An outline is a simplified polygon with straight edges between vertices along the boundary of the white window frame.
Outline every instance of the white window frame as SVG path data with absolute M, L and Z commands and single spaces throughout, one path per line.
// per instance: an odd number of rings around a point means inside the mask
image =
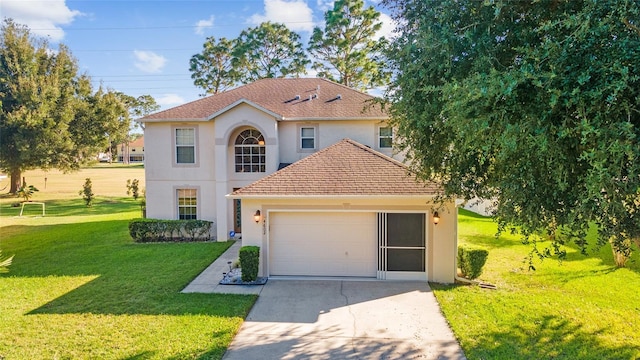
M 260 130 L 253 128 L 243 130 L 236 135 L 234 139 L 233 151 L 234 157 L 233 163 L 235 173 L 266 173 L 266 146 L 264 136 Z M 260 136 L 252 136 L 257 142 L 257 144 L 247 143 L 238 144 L 238 138 L 247 131 L 255 131 Z M 257 162 L 252 161 L 255 157 L 259 158 Z M 245 158 L 249 158 L 249 161 L 244 161 Z M 244 169 L 249 169 L 249 171 L 244 171 Z M 257 167 L 257 171 L 253 170 Z M 239 155 L 238 151 L 242 152 Z M 250 138 L 246 137 L 245 140 Z M 257 149 L 257 153 L 253 153 L 256 151 Z M 243 171 L 239 171 L 240 168 Z
M 180 213 L 181 208 L 187 208 L 194 209 L 195 213 L 195 219 L 199 219 L 200 209 L 200 201 L 199 196 L 200 192 L 198 187 L 175 187 L 174 191 L 176 203 L 176 219 L 180 219 Z M 187 199 L 192 199 L 196 201 L 194 205 L 187 204 L 182 206 L 180 200 L 188 197 L 181 197 L 181 191 L 187 191 L 192 192 L 193 196 L 192 196 Z M 190 193 L 186 195 L 191 195 Z
M 298 152 L 314 152 L 318 150 L 319 135 L 319 128 L 318 124 L 299 124 L 297 127 L 297 148 Z M 307 140 L 312 138 L 313 142 L 313 148 L 303 148 L 303 140 Z M 313 129 L 313 137 L 303 136 L 303 129 Z
M 394 135 L 394 131 L 392 127 L 387 125 L 380 125 L 377 129 L 377 145 L 378 149 L 383 150 L 392 150 L 393 146 Z M 387 139 L 390 140 L 391 144 L 390 146 L 382 146 L 382 141 Z M 392 132 L 391 133 L 390 135 L 383 135 L 382 133 L 383 129 L 388 129 Z
M 176 126 L 172 127 L 172 149 L 173 163 L 174 167 L 194 167 L 198 166 L 199 159 L 198 148 L 198 127 L 191 125 L 184 126 Z M 194 155 L 194 161 L 187 163 L 182 162 L 178 162 L 178 147 L 192 147 Z M 178 144 L 178 130 L 193 130 L 193 145 L 185 144 Z

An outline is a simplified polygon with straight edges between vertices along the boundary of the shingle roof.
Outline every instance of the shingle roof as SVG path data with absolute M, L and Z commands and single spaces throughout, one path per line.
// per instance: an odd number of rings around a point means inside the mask
M 348 118 L 369 118 L 384 119 L 388 117 L 382 110 L 379 104 L 372 104 L 375 97 L 325 79 L 315 78 L 307 78 L 277 79 L 271 78 L 261 80 L 227 91 L 149 115 L 138 120 L 144 122 L 180 120 L 207 120 L 213 115 L 233 104 L 243 100 L 278 115 L 282 120 Z
M 337 143 L 286 167 L 230 194 L 234 198 L 253 197 L 340 196 L 397 196 L 438 195 L 440 188 L 437 184 L 420 182 L 410 173 L 404 164 L 352 140 L 345 139 Z

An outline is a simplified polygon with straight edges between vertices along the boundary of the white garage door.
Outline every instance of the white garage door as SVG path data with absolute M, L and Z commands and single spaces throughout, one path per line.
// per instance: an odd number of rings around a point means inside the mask
M 333 276 L 375 277 L 377 268 L 377 238 L 376 217 L 375 213 L 276 212 L 269 215 L 270 233 L 269 260 L 269 269 L 270 275 Z

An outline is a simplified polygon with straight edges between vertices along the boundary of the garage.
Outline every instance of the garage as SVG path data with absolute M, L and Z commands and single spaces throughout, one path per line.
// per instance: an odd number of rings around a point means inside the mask
M 371 212 L 272 212 L 269 216 L 269 275 L 304 276 L 331 276 L 376 277 L 377 265 L 377 239 L 376 214 Z
M 382 280 L 411 280 L 450 283 L 454 281 L 455 270 L 457 210 L 454 200 L 436 201 L 439 191 L 437 184 L 418 182 L 406 166 L 361 144 L 346 139 L 284 168 L 228 195 L 229 200 L 241 199 L 242 239 L 243 246 L 255 246 L 260 249 L 259 276 L 291 276 L 372 278 Z

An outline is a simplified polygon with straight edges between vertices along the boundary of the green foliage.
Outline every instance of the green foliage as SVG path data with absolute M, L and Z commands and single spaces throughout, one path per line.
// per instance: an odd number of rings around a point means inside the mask
M 21 172 L 31 169 L 40 168 L 45 169 L 56 168 L 66 171 L 78 170 L 80 166 L 92 161 L 97 153 L 108 147 L 109 138 L 125 137 L 129 127 L 128 107 L 112 92 L 100 88 L 94 92 L 89 77 L 79 73 L 77 63 L 68 48 L 61 43 L 54 52 L 45 39 L 32 37 L 29 29 L 6 18 L 0 29 L 0 145 L 0 168 L 11 175 L 10 193 L 15 193 L 20 185 Z
M 356 89 L 363 90 L 386 84 L 389 79 L 389 75 L 380 56 L 382 50 L 386 43 L 385 38 L 375 39 L 375 34 L 381 27 L 380 14 L 371 6 L 365 9 L 363 0 L 339 0 L 334 3 L 334 8 L 325 13 L 325 24 L 324 29 L 316 26 L 309 41 L 308 52 L 317 59 L 313 62 L 313 68 L 318 71 L 317 75 Z
M 14 257 L 13 255 L 11 256 L 4 257 L 2 256 L 2 252 L 0 249 L 0 273 L 6 273 L 10 270 L 8 268 L 12 263 Z
M 23 183 L 19 189 L 18 188 L 17 195 L 18 197 L 22 197 L 25 201 L 29 201 L 32 196 L 33 196 L 35 192 L 40 191 L 32 185 L 27 185 L 25 181 Z
M 298 76 L 305 73 L 305 67 L 309 63 L 300 40 L 300 36 L 287 28 L 284 24 L 268 22 L 264 22 L 258 26 L 242 31 L 235 44 L 233 65 L 242 69 L 240 75 L 242 83 L 249 83 L 262 78 L 274 78 L 292 76 Z
M 558 1 L 554 2 L 449 0 L 431 1 L 384 1 L 393 10 L 401 32 L 387 52 L 395 77 L 388 93 L 399 146 L 405 150 L 420 178 L 442 182 L 447 196 L 478 197 L 497 200 L 496 218 L 502 230 L 518 231 L 534 243 L 534 252 L 541 256 L 566 255 L 563 245 L 573 240 L 586 254 L 587 244 L 585 235 L 592 221 L 598 225 L 598 245 L 613 242 L 616 251 L 629 254 L 629 239 L 640 235 L 640 83 L 640 4 L 636 1 Z M 534 234 L 549 236 L 554 240 L 547 249 L 537 250 Z
M 463 276 L 464 277 L 471 280 L 478 278 L 482 274 L 482 270 L 486 262 L 488 255 L 488 250 L 462 245 L 458 247 L 457 262 Z
M 242 270 L 241 273 L 241 277 L 243 282 L 251 282 L 257 279 L 259 264 L 259 254 L 260 248 L 257 246 L 242 246 L 239 251 L 239 256 L 240 266 Z
M 213 224 L 211 221 L 199 220 L 169 220 L 147 219 L 132 220 L 129 224 L 129 233 L 135 242 L 163 242 L 208 241 L 211 239 L 210 232 Z
M 91 207 L 93 203 L 94 198 L 94 194 L 92 190 L 92 182 L 90 178 L 86 178 L 83 186 L 83 190 L 79 191 L 78 194 L 84 198 L 85 204 L 87 207 Z
M 216 40 L 216 37 L 208 37 L 203 45 L 202 52 L 192 56 L 190 60 L 190 67 L 191 77 L 194 81 L 194 85 L 204 90 L 206 94 L 216 94 L 221 91 L 224 91 L 236 85 L 239 80 L 239 70 L 233 66 L 233 49 L 237 40 L 229 40 L 223 37 Z
M 306 72 L 306 66 L 309 62 L 303 48 L 299 35 L 280 23 L 265 22 L 256 27 L 243 30 L 237 39 L 229 40 L 222 38 L 216 41 L 216 37 L 209 37 L 205 42 L 201 53 L 193 55 L 190 61 L 191 76 L 195 85 L 203 89 L 209 94 L 215 94 L 241 83 L 249 83 L 264 78 L 276 78 L 292 76 L 299 76 Z
M 140 195 L 139 191 L 139 180 L 137 179 L 128 179 L 127 182 L 127 195 L 132 195 L 135 201 L 136 200 L 137 200 Z

